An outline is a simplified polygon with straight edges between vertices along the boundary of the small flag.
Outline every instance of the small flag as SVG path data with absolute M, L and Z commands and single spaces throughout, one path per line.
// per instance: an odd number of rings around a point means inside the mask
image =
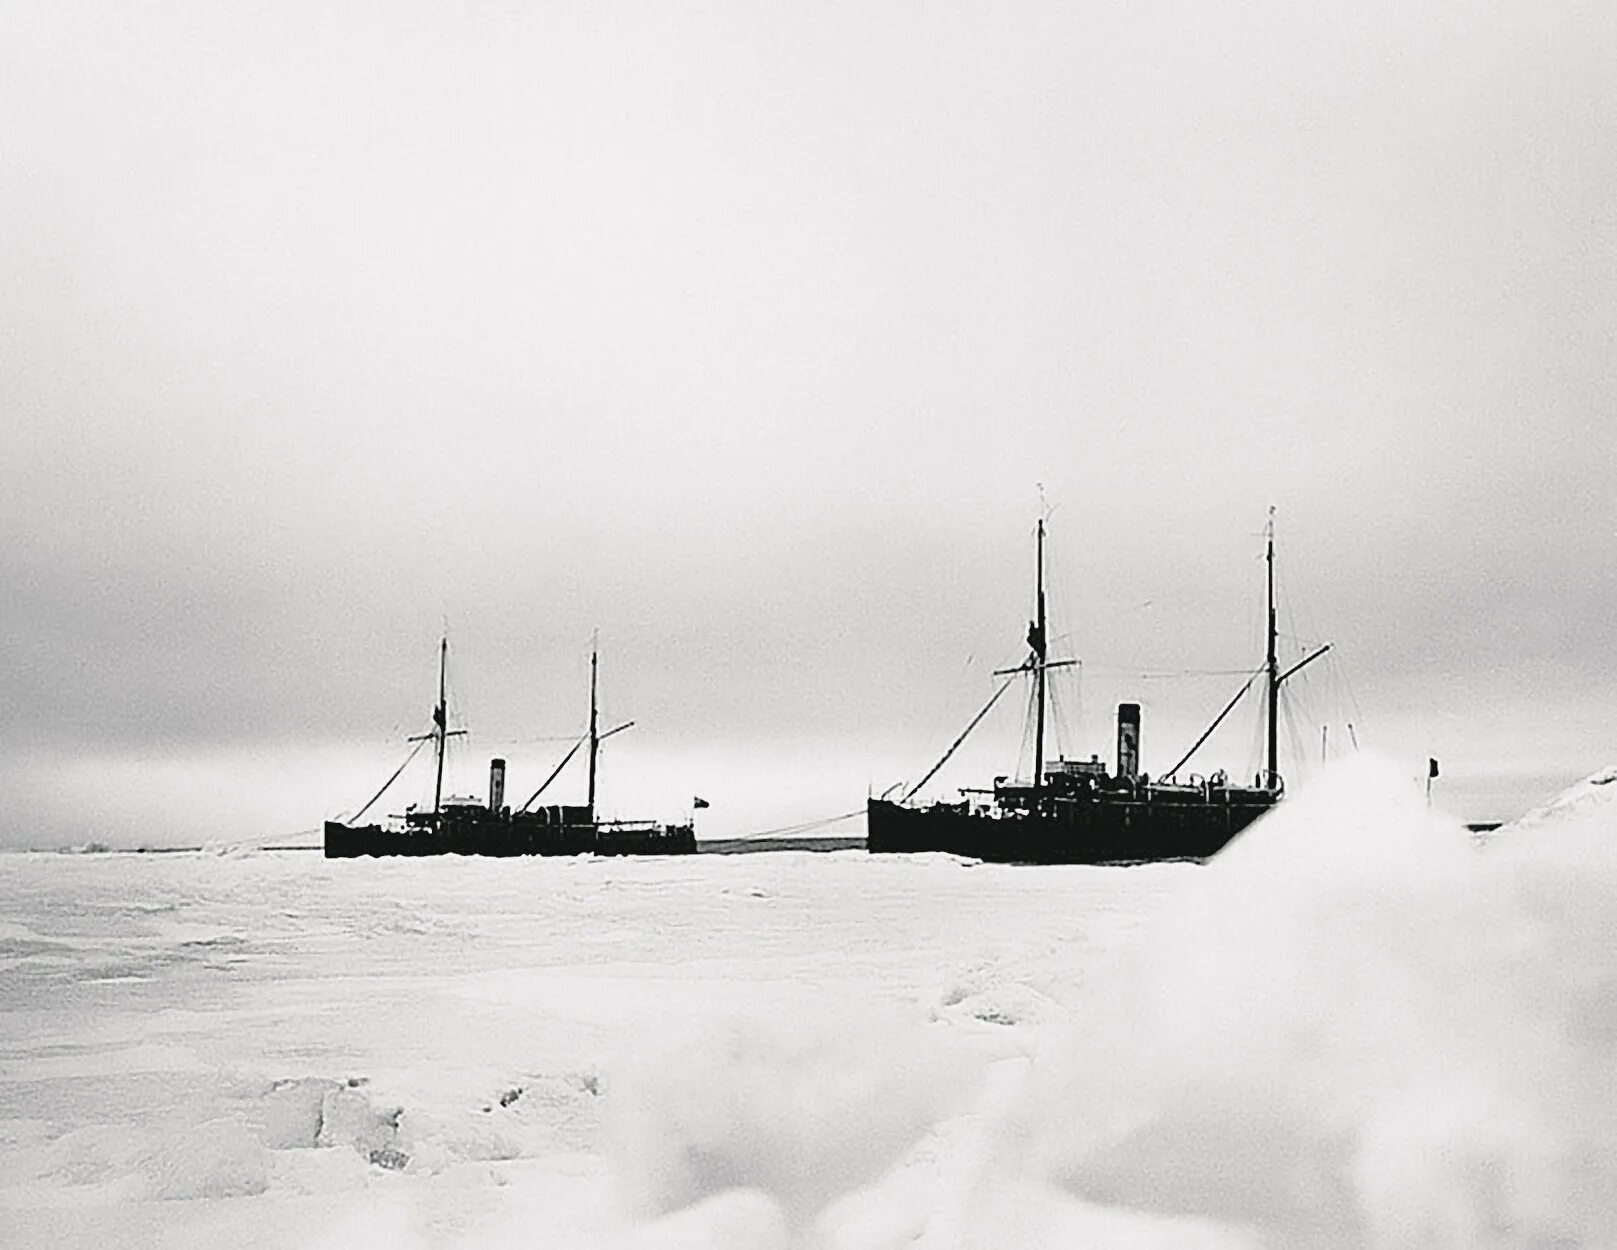
M 710 807 L 710 803 L 706 800 L 700 797 L 694 797 L 692 804 L 693 809 L 705 809 Z
M 1436 758 L 1429 758 L 1428 765 L 1428 779 L 1439 777 L 1439 765 Z

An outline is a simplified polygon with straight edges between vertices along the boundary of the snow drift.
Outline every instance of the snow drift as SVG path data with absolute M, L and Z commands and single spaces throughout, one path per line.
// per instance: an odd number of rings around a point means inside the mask
M 1108 1233 L 1110 1244 L 1381 1246 L 1591 1246 L 1617 1243 L 1617 1086 L 1617 844 L 1608 837 L 1617 791 L 1598 773 L 1484 854 L 1391 765 L 1363 759 L 1342 763 L 1259 822 L 1159 904 L 1137 955 L 1063 1024 L 1049 1028 L 1008 1109 L 973 1106 L 975 1161 L 938 1172 L 931 1192 L 906 1192 L 890 1177 L 877 1186 L 925 1210 L 909 1226 L 939 1231 L 938 1212 L 954 1211 L 946 1244 L 992 1247 L 1015 1237 L 1060 1240 L 1130 1210 L 1142 1218 Z M 631 1184 L 656 1189 L 660 1211 L 736 1184 L 777 1196 L 795 1229 L 923 1128 L 928 1101 L 915 1090 L 885 1091 L 870 1067 L 906 1074 L 908 1061 L 813 1029 L 788 1044 L 675 1056 L 652 1083 L 619 1091 L 652 1111 L 645 1135 L 666 1149 L 625 1163 Z M 872 1095 L 866 1117 L 825 1114 L 826 1074 Z M 840 1245 L 890 1244 L 864 1240 L 831 1210 L 818 1232 Z M 963 1205 L 943 1183 L 974 1189 Z
M 1504 840 L 1479 855 L 1458 823 L 1437 813 L 1390 766 L 1359 760 L 1337 768 L 1253 826 L 1168 903 L 1113 1008 L 1086 1019 L 1032 1071 L 1013 1161 L 1093 1201 L 1155 1211 L 1206 1214 L 1253 1230 L 1263 1244 L 1422 1246 L 1600 1245 L 1617 1243 L 1617 1089 L 1610 1081 L 1617 1041 L 1617 846 L 1608 837 L 1617 790 L 1589 781 L 1552 806 L 1559 818 L 1534 822 L 1534 836 Z
M 1479 847 L 1392 768 L 1363 760 L 1340 764 L 1251 827 L 1208 866 L 1014 868 L 938 858 L 792 854 L 635 861 L 326 864 L 312 857 L 0 856 L 0 1228 L 10 1245 L 525 1247 L 986 1250 L 990 1247 L 1591 1247 L 1617 1245 L 1617 769 L 1598 773 Z

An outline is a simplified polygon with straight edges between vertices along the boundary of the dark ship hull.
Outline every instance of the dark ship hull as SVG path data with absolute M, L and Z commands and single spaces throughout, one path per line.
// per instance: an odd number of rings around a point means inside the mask
M 1133 793 L 1101 794 L 1046 799 L 1039 812 L 974 809 L 966 802 L 914 806 L 877 799 L 868 800 L 866 845 L 871 853 L 940 851 L 991 862 L 1055 864 L 1124 864 L 1209 858 L 1272 806 L 1278 795 L 1268 790 L 1148 785 Z
M 552 807 L 524 813 L 492 812 L 482 807 L 447 807 L 435 822 L 425 815 L 400 829 L 376 825 L 354 826 L 328 821 L 324 827 L 324 853 L 326 858 L 457 855 L 482 856 L 663 855 L 696 853 L 695 833 L 691 825 L 661 825 L 650 822 L 591 822 L 588 807 Z
M 1273 510 L 1267 535 L 1268 645 L 1265 660 L 1195 744 L 1156 782 L 1140 770 L 1140 704 L 1118 704 L 1116 769 L 1109 773 L 1099 759 L 1047 761 L 1044 749 L 1047 672 L 1076 662 L 1047 658 L 1044 576 L 1044 521 L 1037 528 L 1036 614 L 1028 629 L 1028 657 L 1020 666 L 995 673 L 1008 679 L 932 768 L 898 803 L 872 797 L 867 804 L 867 848 L 872 853 L 940 851 L 987 861 L 1047 864 L 1136 864 L 1161 861 L 1201 861 L 1212 857 L 1281 799 L 1284 787 L 1277 769 L 1277 711 L 1281 684 L 1330 648 L 1327 644 L 1282 673 L 1278 662 L 1274 578 Z M 1018 674 L 1033 679 L 1034 765 L 1031 780 L 1019 783 L 996 777 L 993 788 L 963 791 L 961 801 L 919 805 L 910 801 L 948 760 Z M 1267 766 L 1250 787 L 1232 784 L 1223 769 L 1204 779 L 1194 774 L 1181 784 L 1179 773 L 1261 674 L 1266 676 Z
M 697 849 L 693 824 L 665 825 L 649 821 L 602 821 L 596 815 L 596 765 L 599 742 L 632 725 L 632 721 L 602 734 L 598 728 L 596 697 L 597 654 L 592 646 L 589 729 L 528 801 L 515 811 L 504 803 L 506 761 L 500 757 L 490 761 L 488 801 L 442 799 L 445 741 L 466 731 L 447 728 L 446 675 L 448 639 L 440 643 L 440 680 L 432 731 L 412 739 L 419 746 L 432 741 L 437 761 L 432 810 L 410 810 L 385 825 L 324 822 L 323 851 L 326 858 L 459 855 L 500 857 L 537 856 L 695 854 Z M 531 807 L 584 743 L 588 743 L 589 783 L 587 804 Z M 356 822 L 385 794 L 413 757 L 414 751 L 355 817 Z

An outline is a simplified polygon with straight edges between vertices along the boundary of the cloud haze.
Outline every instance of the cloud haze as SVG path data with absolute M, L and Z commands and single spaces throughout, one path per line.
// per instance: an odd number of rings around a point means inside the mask
M 712 831 L 738 832 L 857 808 L 867 787 L 919 775 L 991 690 L 989 669 L 1019 657 L 1038 484 L 1051 504 L 1058 629 L 1086 663 L 1077 749 L 1108 751 L 1110 702 L 1143 692 L 1117 669 L 1237 668 L 1260 659 L 1258 528 L 1277 503 L 1292 633 L 1335 641 L 1339 676 L 1313 685 L 1354 705 L 1299 721 L 1299 744 L 1336 719 L 1411 760 L 1444 756 L 1468 816 L 1500 815 L 1611 756 L 1617 368 L 1616 20 L 1603 5 L 1502 3 L 1415 13 L 1393 4 L 1303 12 L 1290 5 L 749 5 L 576 4 L 11 6 L 0 11 L 0 390 L 7 411 L 0 493 L 7 663 L 0 669 L 1 843 L 26 846 L 171 820 L 177 838 L 299 830 L 363 799 L 427 715 L 437 634 L 448 620 L 471 741 L 464 789 L 496 746 L 523 747 L 540 776 L 580 724 L 589 634 L 601 628 L 609 711 L 639 723 L 610 760 L 624 803 L 678 804 L 710 790 Z M 1229 680 L 1147 689 L 1147 764 L 1160 769 L 1229 696 Z M 950 772 L 957 783 L 1012 767 L 1015 712 Z M 1208 764 L 1248 768 L 1244 728 Z

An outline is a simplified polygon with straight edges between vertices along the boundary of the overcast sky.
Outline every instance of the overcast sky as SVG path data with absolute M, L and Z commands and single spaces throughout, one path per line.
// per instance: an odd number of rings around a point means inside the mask
M 1229 676 L 1165 680 L 1165 670 L 1246 668 L 1261 661 L 1262 521 L 1278 506 L 1286 655 L 1332 640 L 1288 734 L 1311 761 L 1349 736 L 1410 762 L 1444 761 L 1438 795 L 1472 819 L 1510 814 L 1617 755 L 1617 13 L 1607 4 L 782 3 L 78 4 L 0 2 L 0 521 L 2 845 L 239 839 L 303 831 L 367 798 L 429 719 L 438 635 L 448 622 L 457 719 L 470 727 L 451 786 L 481 793 L 488 755 L 505 752 L 524 797 L 584 725 L 590 631 L 600 629 L 604 715 L 637 721 L 603 756 L 602 804 L 619 814 L 676 817 L 702 793 L 708 834 L 745 832 L 860 808 L 867 791 L 922 774 L 1022 654 L 1041 486 L 1050 513 L 1054 632 L 1085 667 L 1065 688 L 1067 748 L 1111 756 L 1111 706 L 1142 701 L 1146 768 L 1164 769 L 1240 684 Z M 1023 714 L 1006 702 L 939 784 L 972 784 L 1016 768 Z M 1214 740 L 1197 766 L 1256 767 L 1251 715 Z M 582 773 L 558 781 L 558 802 L 582 794 Z

